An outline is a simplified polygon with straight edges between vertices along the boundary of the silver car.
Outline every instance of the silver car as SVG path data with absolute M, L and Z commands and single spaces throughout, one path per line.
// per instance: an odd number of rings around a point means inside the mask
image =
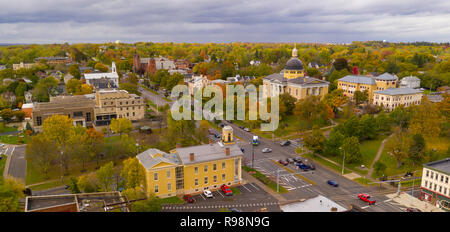
M 267 148 L 263 148 L 262 151 L 264 153 L 270 153 L 272 150 L 273 149 Z

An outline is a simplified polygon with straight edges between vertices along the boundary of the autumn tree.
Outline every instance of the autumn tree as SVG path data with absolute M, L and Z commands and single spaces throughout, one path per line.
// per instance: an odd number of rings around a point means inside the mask
M 97 163 L 97 168 L 99 165 L 99 160 L 103 149 L 105 144 L 105 141 L 103 133 L 97 131 L 93 128 L 88 128 L 82 136 L 80 140 L 81 142 L 85 147 L 85 153 L 83 156 L 83 169 L 84 167 L 84 163 L 89 157 L 94 158 L 95 158 Z
M 124 178 L 125 182 L 125 187 L 128 188 L 135 188 L 141 186 L 145 186 L 145 174 L 146 172 L 143 166 L 142 166 L 137 158 L 129 158 L 126 160 L 124 160 L 123 164 L 123 168 L 121 172 L 121 176 Z
M 316 126 L 315 126 L 310 134 L 306 134 L 303 136 L 304 146 L 315 153 L 321 154 L 323 153 L 324 145 L 326 139 L 325 136 L 321 130 Z
M 339 151 L 339 149 L 342 145 L 342 143 L 345 138 L 345 137 L 343 134 L 338 131 L 333 130 L 329 135 L 329 137 L 324 143 L 324 154 L 328 156 L 336 156 L 340 154 Z
M 348 101 L 348 97 L 344 95 L 344 93 L 342 89 L 336 89 L 325 95 L 324 100 L 324 102 L 330 106 L 335 113 L 339 111 L 337 110 L 344 104 Z
M 109 68 L 105 65 L 101 63 L 97 63 L 97 65 L 96 63 L 94 67 L 97 71 L 98 70 L 102 72 L 108 72 Z
M 411 134 L 421 134 L 425 136 L 431 137 L 435 137 L 439 136 L 441 129 L 442 116 L 437 106 L 432 103 L 425 97 L 423 97 L 421 104 L 414 109 L 413 109 L 411 117 L 408 128 Z
M 79 65 L 77 64 L 73 64 L 69 66 L 69 70 L 68 71 L 74 78 L 79 79 L 81 78 L 81 74 L 79 69 Z
M 114 166 L 113 162 L 109 162 L 101 167 L 99 170 L 97 170 L 96 174 L 100 191 L 107 192 L 112 191 L 112 185 L 114 182 Z
M 407 135 L 403 130 L 399 128 L 395 128 L 394 133 L 391 139 L 388 140 L 386 144 L 386 149 L 389 155 L 393 157 L 397 162 L 397 168 L 400 168 L 404 159 L 408 157 L 409 143 L 409 139 Z
M 80 190 L 86 193 L 97 192 L 98 190 L 98 180 L 95 173 L 88 173 L 90 174 L 85 174 L 78 177 L 78 180 L 77 185 L 79 189 Z
M 115 133 L 119 133 L 121 137 L 123 133 L 127 133 L 126 134 L 130 133 L 133 129 L 133 128 L 132 124 L 130 120 L 126 118 L 122 118 L 116 119 L 115 118 L 111 120 L 110 129 Z
M 54 148 L 54 142 L 47 137 L 42 134 L 37 135 L 32 137 L 31 142 L 27 145 L 26 150 L 26 157 L 27 161 L 31 162 L 35 165 L 40 168 L 41 172 L 44 174 L 45 178 L 48 178 L 48 173 L 52 167 L 58 156 L 57 152 Z
M 342 148 L 345 153 L 345 162 L 348 163 L 357 163 L 361 161 L 362 159 L 362 155 L 360 150 L 359 141 L 357 137 L 352 136 L 352 137 L 345 138 L 343 141 Z
M 24 184 L 19 180 L 11 177 L 4 179 L 3 183 L 0 183 L 0 212 L 19 212 L 21 209 L 20 199 L 25 197 L 24 193 L 23 192 L 25 188 Z

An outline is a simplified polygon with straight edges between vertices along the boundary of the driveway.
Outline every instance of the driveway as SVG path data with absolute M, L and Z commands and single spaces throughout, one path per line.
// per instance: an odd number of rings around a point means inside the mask
M 21 179 L 25 182 L 27 163 L 25 156 L 26 145 L 14 146 L 9 145 L 11 146 L 8 146 L 8 150 L 10 162 L 8 167 L 8 171 L 7 175 L 17 178 Z

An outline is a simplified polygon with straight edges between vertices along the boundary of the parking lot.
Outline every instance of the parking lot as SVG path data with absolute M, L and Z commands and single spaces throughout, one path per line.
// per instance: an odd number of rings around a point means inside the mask
M 163 211 L 168 212 L 181 212 L 185 211 L 206 212 L 216 212 L 226 208 L 235 208 L 243 211 L 244 212 L 251 212 L 265 208 L 270 211 L 280 211 L 277 199 L 273 197 L 254 183 L 247 183 L 247 184 L 234 187 L 241 192 L 237 194 L 234 192 L 233 196 L 226 196 L 219 190 L 212 191 L 213 198 L 206 198 L 203 194 L 193 195 L 195 202 L 193 203 L 188 203 L 177 205 L 163 205 Z

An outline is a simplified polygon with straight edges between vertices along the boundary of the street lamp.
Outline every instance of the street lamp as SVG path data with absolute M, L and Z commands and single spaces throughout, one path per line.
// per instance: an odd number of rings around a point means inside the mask
M 139 154 L 139 145 L 140 144 L 136 143 L 137 150 L 137 154 Z
M 344 171 L 345 159 L 345 151 L 346 150 L 342 149 L 342 147 L 338 148 L 342 151 L 343 151 L 343 155 L 342 170 L 342 175 L 344 175 Z

